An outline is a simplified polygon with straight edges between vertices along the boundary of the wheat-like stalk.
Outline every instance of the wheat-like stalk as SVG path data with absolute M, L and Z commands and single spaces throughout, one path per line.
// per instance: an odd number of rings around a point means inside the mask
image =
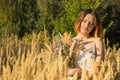
M 67 48 L 65 44 L 59 47 L 58 55 L 54 54 L 53 47 L 56 42 L 54 41 L 51 42 L 47 39 L 44 43 L 40 42 L 41 37 L 40 33 L 39 35 L 33 34 L 31 38 L 29 43 L 25 42 L 26 41 L 22 39 L 20 40 L 16 37 L 15 36 L 11 37 L 3 38 L 0 39 L 1 43 L 0 44 L 0 80 L 69 80 L 69 76 L 67 76 L 67 71 L 69 67 L 70 58 L 71 59 L 75 59 L 73 58 L 72 58 L 74 51 L 74 47 L 75 43 L 72 44 L 68 41 L 70 41 L 70 34 L 65 33 L 63 36 L 61 33 L 61 38 L 63 38 L 62 40 L 66 42 L 67 44 L 71 44 Z M 119 80 L 120 78 L 120 74 L 119 76 L 120 70 L 120 49 L 117 50 L 114 46 L 113 50 L 112 48 L 106 48 L 105 51 L 105 57 L 104 62 L 103 62 L 99 65 L 94 63 L 93 67 L 100 66 L 101 68 L 100 72 L 97 73 L 97 75 L 94 67 L 93 72 L 93 80 Z M 82 76 L 81 80 L 88 80 L 88 73 L 87 73 L 85 65 L 82 71 Z M 77 80 L 78 73 L 76 73 L 73 78 L 75 79 L 73 80 Z M 78 52 L 80 48 L 81 50 L 82 44 L 78 50 Z M 44 41 L 47 37 L 47 35 L 45 34 L 46 35 Z M 65 50 L 69 49 L 68 50 L 68 51 Z M 65 57 L 62 56 L 66 55 L 65 56 Z M 73 63 L 70 64 L 73 65 Z M 26 39 L 25 37 L 24 39 Z

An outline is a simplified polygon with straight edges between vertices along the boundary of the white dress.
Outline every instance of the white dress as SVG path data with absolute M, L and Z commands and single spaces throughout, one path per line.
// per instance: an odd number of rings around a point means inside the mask
M 77 58 L 76 56 L 76 60 L 77 66 L 83 69 L 85 62 L 86 60 L 86 70 L 90 70 L 91 68 L 91 62 L 94 62 L 95 60 L 95 54 L 96 56 L 95 52 L 96 54 L 95 46 L 95 45 L 87 49 L 80 51 L 79 52 Z

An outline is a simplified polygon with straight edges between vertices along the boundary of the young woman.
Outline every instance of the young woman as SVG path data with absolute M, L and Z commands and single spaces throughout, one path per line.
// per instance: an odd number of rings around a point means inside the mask
M 71 76 L 72 76 L 76 73 L 74 72 L 78 72 L 79 79 L 81 76 L 83 67 L 85 60 L 86 62 L 86 69 L 88 72 L 89 79 L 93 78 L 92 77 L 92 71 L 93 73 L 92 67 L 90 63 L 91 61 L 99 64 L 103 61 L 104 57 L 103 43 L 102 34 L 102 26 L 99 15 L 98 14 L 95 10 L 91 9 L 87 9 L 83 11 L 79 16 L 75 23 L 75 31 L 77 34 L 78 35 L 71 40 L 75 42 L 75 51 L 77 50 L 77 46 L 82 45 L 84 46 L 80 49 L 78 54 L 75 59 L 77 66 L 76 68 L 68 69 L 68 75 Z M 96 71 L 99 71 L 100 70 L 99 67 L 96 67 Z

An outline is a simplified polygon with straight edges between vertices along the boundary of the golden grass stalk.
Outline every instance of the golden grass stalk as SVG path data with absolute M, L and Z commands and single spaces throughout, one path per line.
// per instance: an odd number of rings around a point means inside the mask
M 39 44 L 39 39 L 40 41 L 41 37 L 39 37 L 34 34 L 31 40 L 31 43 L 27 44 L 24 40 L 20 40 L 16 37 L 5 38 L 0 40 L 1 41 L 0 45 L 0 80 L 69 80 L 69 76 L 67 76 L 68 63 L 70 58 L 69 59 L 69 55 L 72 56 L 73 50 L 73 45 L 74 44 L 70 45 L 70 54 L 64 59 L 63 60 L 61 48 L 64 52 L 66 49 L 62 49 L 61 46 L 57 56 L 52 50 L 52 47 L 50 46 L 54 46 L 47 40 L 46 39 L 46 43 Z M 94 74 L 93 79 L 94 80 L 120 80 L 120 74 L 119 76 L 120 70 L 120 48 L 119 50 L 110 48 L 107 48 L 105 51 L 105 57 L 104 62 L 100 65 L 101 67 L 101 69 L 99 73 L 98 74 Z M 81 80 L 88 80 L 88 74 L 85 68 L 86 68 L 84 64 L 84 66 Z M 63 40 L 65 40 L 65 42 L 69 43 L 69 40 L 70 34 L 64 34 Z M 74 76 L 74 79 L 78 80 L 77 79 L 77 72 Z M 47 47 L 43 47 L 44 44 Z M 47 38 L 47 37 L 48 36 L 44 37 Z
M 68 45 L 70 45 L 71 41 L 71 33 L 69 33 L 65 32 L 63 35 L 59 33 L 60 37 L 61 37 L 62 41 Z
M 87 60 L 85 60 L 84 63 L 83 67 L 82 72 L 81 80 L 88 80 L 88 73 L 86 69 L 86 66 Z

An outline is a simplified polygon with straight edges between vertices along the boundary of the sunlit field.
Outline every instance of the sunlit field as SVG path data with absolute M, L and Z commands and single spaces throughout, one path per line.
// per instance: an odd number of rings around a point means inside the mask
M 51 39 L 45 35 L 41 34 L 36 35 L 36 34 L 24 37 L 23 39 L 19 39 L 16 37 L 15 36 L 2 38 L 0 40 L 0 80 L 69 80 L 69 76 L 67 76 L 67 71 L 68 67 L 74 67 L 74 58 L 72 57 L 73 47 L 74 44 L 70 44 L 69 42 L 70 34 L 65 33 L 64 35 L 60 35 L 60 39 L 57 40 L 57 39 L 54 35 L 52 39 Z M 93 80 L 120 80 L 120 49 L 116 49 L 116 47 L 110 48 L 111 47 L 107 47 L 106 49 L 105 47 L 105 57 L 104 62 L 100 65 L 99 66 L 101 67 L 101 71 L 98 73 L 93 73 Z M 83 69 L 82 77 L 81 80 L 88 80 L 88 78 L 87 73 L 85 69 Z M 55 47 L 57 41 L 60 46 L 58 52 Z M 74 80 L 78 80 L 77 77 L 77 73 L 73 76 Z M 93 67 L 97 65 L 95 64 L 93 64 Z M 61 38 L 61 43 L 60 41 Z

